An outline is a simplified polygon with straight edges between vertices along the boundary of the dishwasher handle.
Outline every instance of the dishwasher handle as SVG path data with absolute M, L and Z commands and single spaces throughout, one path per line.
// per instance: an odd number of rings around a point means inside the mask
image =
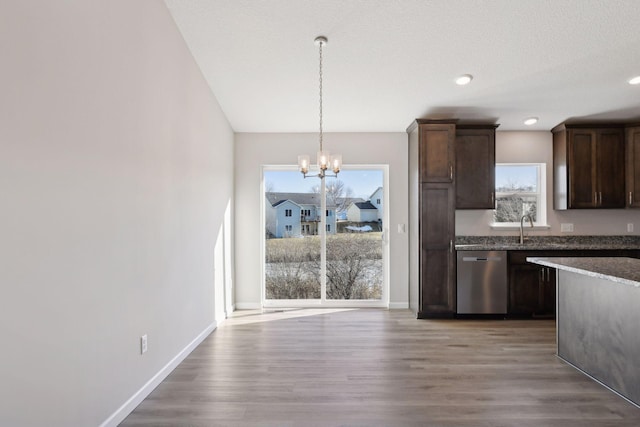
M 497 256 L 483 257 L 464 256 L 461 261 L 468 262 L 491 262 L 502 261 L 502 257 Z

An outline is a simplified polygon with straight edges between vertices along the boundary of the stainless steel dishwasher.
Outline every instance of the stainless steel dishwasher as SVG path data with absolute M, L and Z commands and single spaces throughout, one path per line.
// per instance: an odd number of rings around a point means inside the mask
M 508 293 L 507 286 L 507 251 L 457 251 L 457 314 L 506 314 Z

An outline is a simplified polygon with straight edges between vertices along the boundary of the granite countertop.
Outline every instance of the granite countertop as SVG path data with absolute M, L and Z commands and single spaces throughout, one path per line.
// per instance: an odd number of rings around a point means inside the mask
M 456 236 L 455 247 L 456 250 L 616 250 L 625 249 L 640 250 L 640 236 L 537 236 L 525 237 L 524 244 L 519 244 L 519 236 Z
M 527 257 L 527 261 L 532 263 L 594 277 L 605 279 L 614 282 L 632 285 L 636 287 L 640 287 L 640 259 L 621 257 L 577 257 L 575 258 L 569 257 L 547 258 Z

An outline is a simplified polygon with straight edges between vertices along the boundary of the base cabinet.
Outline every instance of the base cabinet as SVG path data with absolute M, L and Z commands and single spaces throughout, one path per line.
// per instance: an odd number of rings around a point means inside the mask
M 418 315 L 420 317 L 430 317 L 451 316 L 456 310 L 455 301 L 456 303 L 455 254 L 453 249 L 454 229 L 455 225 L 454 218 L 454 195 L 453 186 L 448 184 L 421 184 L 421 206 L 420 223 L 421 229 L 420 301 L 421 305 Z
M 553 317 L 555 314 L 555 269 L 531 264 L 512 264 L 509 268 L 509 290 L 508 313 L 512 315 L 539 317 Z
M 536 251 L 508 251 L 508 315 L 516 317 L 554 317 L 556 310 L 556 270 L 552 268 L 530 263 L 525 259 L 529 257 L 623 257 L 640 258 L 640 251 L 631 249 L 615 249 L 610 250 L 558 250 Z

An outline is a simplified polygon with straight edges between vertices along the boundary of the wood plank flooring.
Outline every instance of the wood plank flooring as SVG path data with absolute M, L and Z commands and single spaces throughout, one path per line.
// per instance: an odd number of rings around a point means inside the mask
M 551 320 L 416 320 L 408 310 L 325 310 L 313 309 L 260 314 L 238 312 L 215 331 L 123 422 L 121 426 L 387 426 L 539 427 L 640 426 L 640 410 L 555 357 L 555 323 Z

